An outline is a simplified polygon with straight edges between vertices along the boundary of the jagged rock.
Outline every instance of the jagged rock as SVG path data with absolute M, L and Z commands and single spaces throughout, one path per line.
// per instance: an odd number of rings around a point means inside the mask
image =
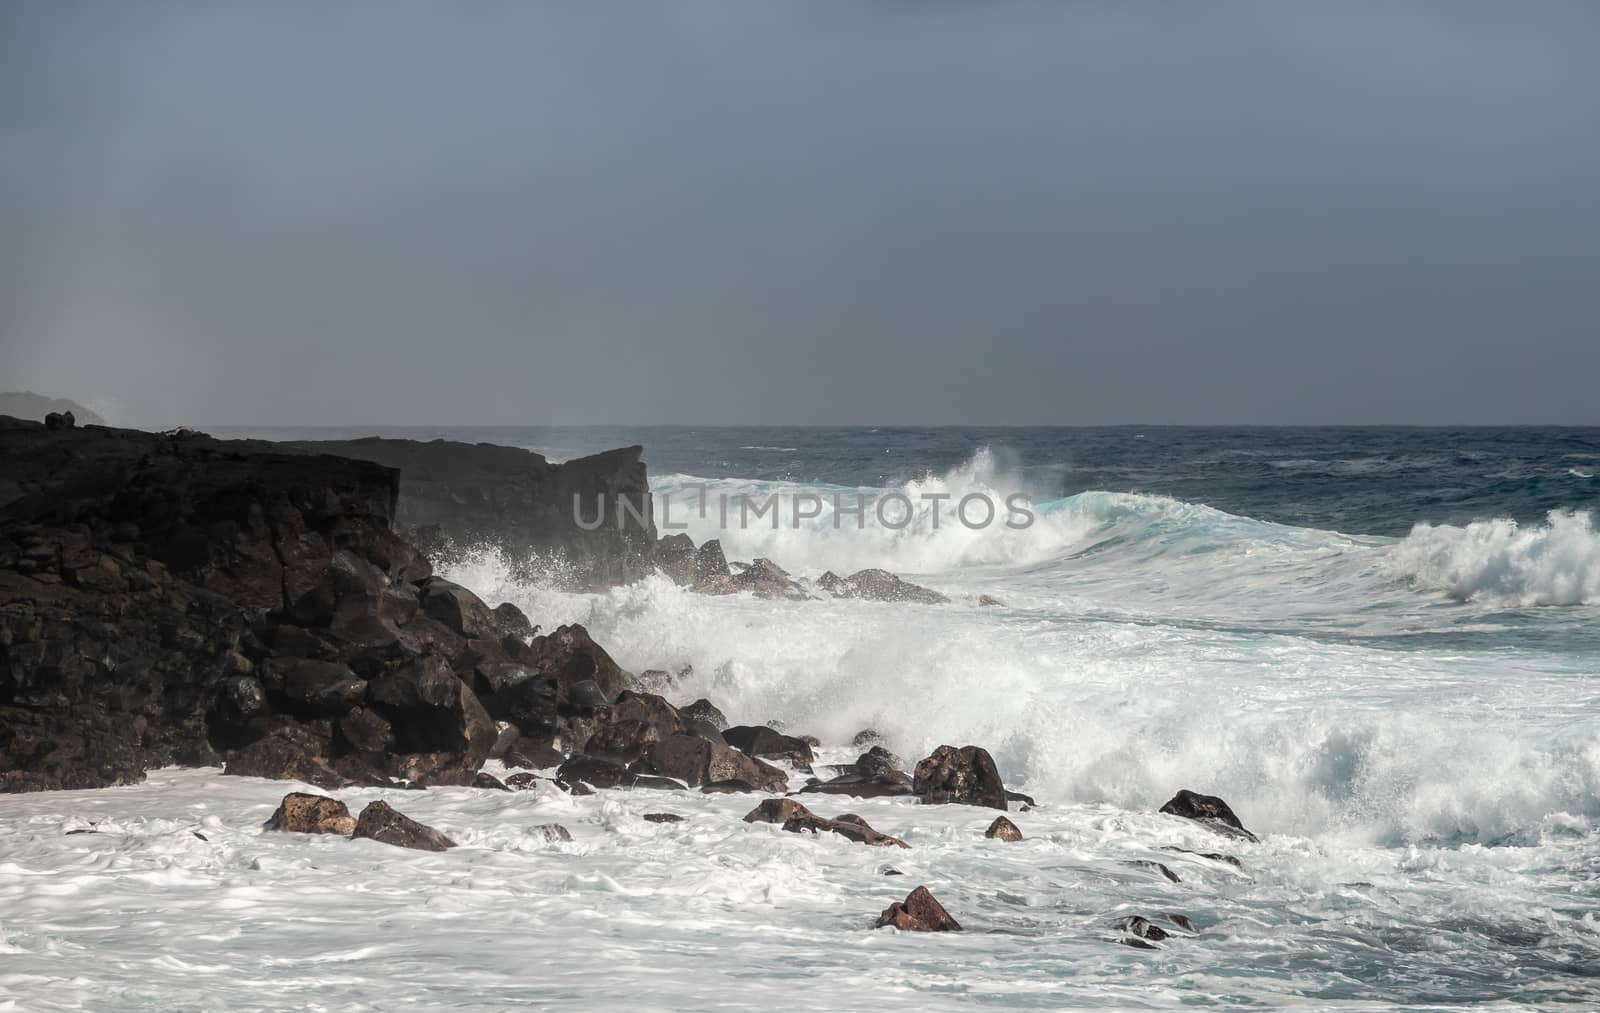
M 914 791 L 928 804 L 958 803 L 996 808 L 1003 811 L 1007 808 L 1005 790 L 993 761 L 986 750 L 970 745 L 959 749 L 942 744 L 928 757 L 918 763 L 914 773 Z
M 761 822 L 783 824 L 795 819 L 818 819 L 804 805 L 790 798 L 770 798 L 764 800 L 742 818 L 746 823 Z
M 394 846 L 434 852 L 443 851 L 456 846 L 455 842 L 440 832 L 403 815 L 382 801 L 374 801 L 364 808 L 357 819 L 353 834 L 353 838 L 366 838 Z
M 435 656 L 424 656 L 370 683 L 367 696 L 368 706 L 386 719 L 393 728 L 397 749 L 405 753 L 452 753 L 460 756 L 460 766 L 475 771 L 482 765 L 499 735 L 493 720 L 468 686 L 454 675 L 447 662 Z
M 731 572 L 719 541 L 713 539 L 705 542 L 696 551 L 692 565 L 692 579 L 694 584 L 698 586 L 703 583 L 713 583 L 731 577 Z
M 729 723 L 723 712 L 705 698 L 701 698 L 680 709 L 680 714 L 686 721 L 699 720 L 705 721 L 720 731 L 728 727 Z
M 918 886 L 907 897 L 905 901 L 894 903 L 882 913 L 876 924 L 878 928 L 891 926 L 902 931 L 932 932 L 937 931 L 959 931 L 962 927 L 943 907 L 924 886 Z
M 858 757 L 854 765 L 854 773 L 863 778 L 873 778 L 888 774 L 894 774 L 909 782 L 910 776 L 902 772 L 903 764 L 901 758 L 879 745 L 874 745 Z
M 1112 927 L 1132 937 L 1153 942 L 1158 942 L 1169 938 L 1169 933 L 1143 916 L 1130 916 L 1118 920 Z
M 395 739 L 392 727 L 388 721 L 372 710 L 358 707 L 341 716 L 336 726 L 338 741 L 346 752 L 388 753 L 394 749 Z
M 354 832 L 356 822 L 344 803 L 330 797 L 306 793 L 290 793 L 284 797 L 279 806 L 265 824 L 267 830 L 307 833 L 331 833 L 348 836 Z
M 422 611 L 454 632 L 466 638 L 494 637 L 499 633 L 495 614 L 474 593 L 459 585 L 439 577 L 432 577 L 420 585 L 420 600 Z
M 531 667 L 537 674 L 555 676 L 564 684 L 570 685 L 585 680 L 593 680 L 610 700 L 631 687 L 629 678 L 604 649 L 594 642 L 583 625 L 560 626 L 549 635 L 534 638 L 530 646 L 533 656 Z
M 678 779 L 691 787 L 729 780 L 745 781 L 760 790 L 783 791 L 788 781 L 781 771 L 758 759 L 695 736 L 679 734 L 667 738 L 651 746 L 642 761 L 644 770 L 657 775 Z
M 728 743 L 721 732 L 712 723 L 702 720 L 694 719 L 685 721 L 684 732 L 707 740 L 720 746 L 729 747 Z
M 798 769 L 809 772 L 814 761 L 814 755 L 810 746 L 799 738 L 785 735 L 767 726 L 734 726 L 722 729 L 722 736 L 727 744 L 749 755 L 769 759 L 781 759 L 789 762 Z
M 694 565 L 696 550 L 693 542 L 687 534 L 678 533 L 661 537 L 655 544 L 654 561 L 657 569 L 678 585 L 688 585 L 694 581 Z
M 540 628 L 532 623 L 526 614 L 513 603 L 504 602 L 493 609 L 496 631 L 500 637 L 514 637 L 524 641 L 532 638 Z
M 768 559 L 760 557 L 733 576 L 709 576 L 696 582 L 696 590 L 710 594 L 728 594 L 748 592 L 760 598 L 782 598 L 790 600 L 808 600 L 811 596 L 802 586 L 790 578 L 787 572 Z
M 1161 813 L 1179 816 L 1202 824 L 1220 834 L 1254 842 L 1258 840 L 1255 834 L 1246 829 L 1225 801 L 1218 797 L 1203 795 L 1185 789 L 1180 791 L 1160 809 Z
M 361 704 L 368 688 L 367 682 L 356 675 L 348 665 L 336 662 L 304 659 L 292 659 L 283 673 L 283 695 L 297 712 L 310 716 L 341 716 Z
M 1007 842 L 1017 842 L 1023 840 L 1023 836 L 1019 828 L 1005 816 L 998 816 L 989 826 L 985 832 L 985 838 L 995 839 Z
M 859 571 L 843 579 L 830 573 L 824 576 L 832 578 L 823 589 L 836 597 L 853 598 L 892 602 L 911 602 L 925 604 L 945 604 L 950 600 L 943 594 L 911 583 L 885 570 L 872 568 Z
M 537 579 L 574 590 L 596 590 L 639 579 L 650 572 L 656 539 L 647 472 L 637 445 L 553 465 L 540 455 L 518 448 L 437 440 L 426 443 L 395 439 L 368 438 L 348 441 L 313 441 L 279 445 L 301 453 L 329 454 L 399 470 L 396 522 L 409 539 L 447 558 L 456 550 L 486 544 L 501 548 L 517 579 Z

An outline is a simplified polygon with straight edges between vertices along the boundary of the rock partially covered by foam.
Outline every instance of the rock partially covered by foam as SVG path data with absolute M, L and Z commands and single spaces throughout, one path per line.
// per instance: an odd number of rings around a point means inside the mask
M 1181 817 L 1195 821 L 1222 835 L 1257 842 L 1257 836 L 1244 827 L 1229 805 L 1221 797 L 1204 795 L 1183 788 L 1161 808 L 1159 812 Z
M 894 903 L 880 915 L 875 927 L 893 927 L 902 931 L 919 932 L 960 931 L 962 927 L 945 909 L 924 886 L 918 886 L 907 897 L 905 901 Z
M 375 801 L 365 807 L 358 818 L 352 836 L 356 838 L 366 838 L 390 845 L 418 850 L 439 852 L 455 847 L 455 842 L 439 831 L 418 822 L 400 813 L 382 801 Z
M 959 748 L 941 744 L 931 755 L 918 762 L 914 772 L 914 791 L 927 804 L 959 803 L 1007 810 L 1006 792 L 993 759 L 984 748 L 971 745 Z

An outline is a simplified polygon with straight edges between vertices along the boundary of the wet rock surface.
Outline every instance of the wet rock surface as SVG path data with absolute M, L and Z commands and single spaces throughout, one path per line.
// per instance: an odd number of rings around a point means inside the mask
M 960 931 L 962 926 L 944 908 L 924 886 L 918 886 L 901 902 L 894 903 L 881 914 L 876 924 L 878 928 L 893 927 L 902 931 L 917 932 Z

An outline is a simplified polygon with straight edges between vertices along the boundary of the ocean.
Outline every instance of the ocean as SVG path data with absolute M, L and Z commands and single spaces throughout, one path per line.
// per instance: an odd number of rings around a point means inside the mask
M 819 813 L 852 810 L 913 847 L 891 853 L 740 822 L 753 799 L 683 793 L 344 792 L 351 802 L 381 796 L 466 845 L 440 856 L 259 831 L 284 787 L 197 771 L 157 771 L 141 786 L 6 799 L 0 821 L 0 1009 L 497 1008 L 540 1006 L 761 1009 L 800 1002 L 818 1009 L 1281 1007 L 1525 1009 L 1600 1002 L 1600 429 L 1186 428 L 526 428 L 212 430 L 217 435 L 299 440 L 375 434 L 506 443 L 564 459 L 635 442 L 646 447 L 658 522 L 721 541 L 729 559 L 769 558 L 802 579 L 878 566 L 950 596 L 950 605 L 704 597 L 658 577 L 602 594 L 573 594 L 515 580 L 508 560 L 483 552 L 445 572 L 492 603 L 509 599 L 546 627 L 581 621 L 626 669 L 683 672 L 668 693 L 679 703 L 707 696 L 735 723 L 779 722 L 823 740 L 823 760 L 851 761 L 855 733 L 871 727 L 909 764 L 941 743 L 989 748 L 1006 780 L 1040 804 L 1015 814 L 1024 842 L 985 841 L 985 810 L 823 797 Z M 964 924 L 964 933 L 922 937 L 869 930 L 879 911 L 920 882 Z M 1155 810 L 1181 787 L 1224 797 L 1261 843 L 1230 841 Z M 820 499 L 818 515 L 724 526 L 699 500 Z M 1117 918 L 1183 913 L 1197 926 L 1148 951 L 1117 945 Z M 1031 524 L 967 526 L 947 511 L 968 496 L 1030 503 Z M 835 516 L 832 504 L 896 495 L 917 508 L 903 525 Z M 564 823 L 575 840 L 547 842 L 537 825 Z M 678 825 L 642 821 L 653 810 L 686 816 Z

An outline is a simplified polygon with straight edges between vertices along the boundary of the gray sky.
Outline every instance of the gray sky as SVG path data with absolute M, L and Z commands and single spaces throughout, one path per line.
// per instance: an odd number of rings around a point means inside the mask
M 546 2 L 257 4 L 10 0 L 0 6 L 0 389 L 29 388 L 103 405 L 124 423 L 316 423 L 1600 423 L 1600 2 L 940 2 Z

